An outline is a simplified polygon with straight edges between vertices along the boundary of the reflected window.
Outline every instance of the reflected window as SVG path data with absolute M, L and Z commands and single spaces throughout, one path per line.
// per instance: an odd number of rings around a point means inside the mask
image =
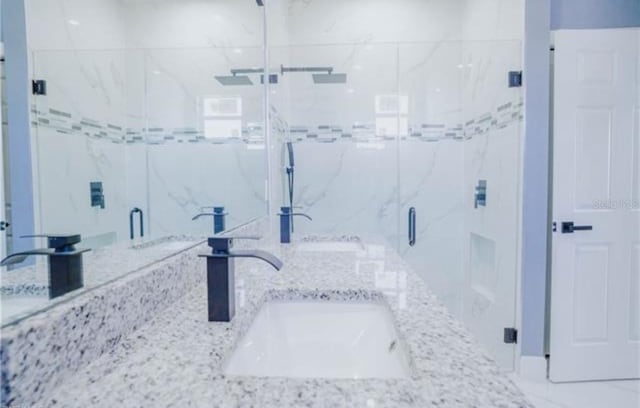
M 242 136 L 242 97 L 205 97 L 203 101 L 204 136 L 208 139 L 240 139 Z
M 376 95 L 375 100 L 376 126 L 376 136 L 381 137 L 396 137 L 399 135 L 407 135 L 409 131 L 408 116 L 408 111 L 409 99 L 407 95 Z

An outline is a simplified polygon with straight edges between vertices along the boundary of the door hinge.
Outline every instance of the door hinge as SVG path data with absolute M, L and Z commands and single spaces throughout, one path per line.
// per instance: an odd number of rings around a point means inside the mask
M 510 88 L 518 87 L 522 87 L 523 72 L 521 71 L 510 71 L 508 74 L 508 83 Z
M 505 328 L 504 331 L 504 343 L 509 344 L 517 344 L 518 330 L 515 328 Z
M 47 91 L 46 82 L 45 80 L 33 80 L 32 83 L 32 94 L 35 95 L 46 95 Z

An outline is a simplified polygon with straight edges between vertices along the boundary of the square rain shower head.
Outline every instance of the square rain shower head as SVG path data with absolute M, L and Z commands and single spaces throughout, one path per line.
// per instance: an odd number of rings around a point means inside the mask
M 224 86 L 240 86 L 253 85 L 253 83 L 248 76 L 215 76 L 215 78 L 218 82 Z
M 315 84 L 343 84 L 347 82 L 347 74 L 336 74 L 333 73 L 329 74 L 313 74 L 313 80 Z

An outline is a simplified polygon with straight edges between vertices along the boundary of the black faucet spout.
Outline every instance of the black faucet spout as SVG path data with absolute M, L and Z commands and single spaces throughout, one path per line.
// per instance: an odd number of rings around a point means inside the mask
M 228 253 L 215 253 L 209 256 L 211 257 L 218 258 L 253 258 L 262 260 L 269 264 L 278 271 L 283 267 L 283 262 L 278 258 L 272 254 L 266 251 L 258 250 L 235 250 Z
M 213 237 L 208 239 L 208 244 L 212 249 L 211 253 L 199 256 L 207 258 L 208 320 L 219 322 L 230 322 L 235 314 L 235 265 L 234 258 L 255 258 L 265 261 L 277 270 L 282 268 L 283 262 L 271 253 L 260 250 L 233 250 L 233 240 L 241 237 Z M 256 239 L 256 237 L 242 237 L 246 239 Z
M 18 264 L 23 262 L 30 256 L 36 256 L 40 255 L 47 256 L 53 254 L 55 251 L 52 249 L 36 249 L 12 254 L 8 256 L 1 261 L 0 262 L 0 266 L 6 266 Z

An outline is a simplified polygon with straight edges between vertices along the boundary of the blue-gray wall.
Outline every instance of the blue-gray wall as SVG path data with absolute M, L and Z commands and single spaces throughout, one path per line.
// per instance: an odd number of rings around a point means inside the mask
M 31 157 L 30 116 L 30 85 L 25 6 L 24 1 L 20 0 L 3 1 L 0 16 L 2 20 L 3 37 L 5 48 L 5 62 L 8 130 L 7 138 L 8 142 L 6 146 L 8 151 L 8 180 L 10 194 L 11 212 L 11 232 L 13 238 L 11 242 L 11 251 L 15 252 L 32 249 L 34 244 L 33 239 L 21 239 L 20 236 L 33 234 L 35 226 L 33 180 Z M 33 262 L 32 258 L 27 262 Z
M 610 28 L 633 27 L 640 27 L 640 0 L 552 0 L 551 17 L 551 27 L 553 30 L 562 29 L 589 29 Z
M 522 317 L 521 326 L 521 355 L 543 357 L 545 349 L 547 265 L 548 250 L 547 249 L 549 220 L 548 215 L 548 200 L 550 188 L 548 179 L 549 169 L 550 77 L 550 0 L 526 0 L 525 5 L 524 75 L 525 99 L 525 131 L 523 164 L 522 267 L 521 290 Z

